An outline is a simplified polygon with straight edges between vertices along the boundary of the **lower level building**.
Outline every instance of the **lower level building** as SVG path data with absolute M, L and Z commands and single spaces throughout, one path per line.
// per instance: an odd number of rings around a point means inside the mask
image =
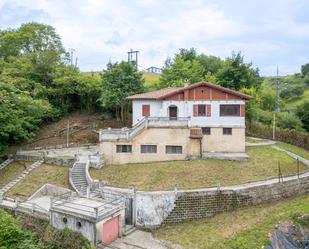
M 147 118 L 130 129 L 108 129 L 100 131 L 100 150 L 103 155 L 106 164 L 115 164 L 138 163 L 148 162 L 202 158 L 204 153 L 212 152 L 221 153 L 245 153 L 245 127 L 237 126 L 232 127 L 227 125 L 222 127 L 190 127 L 190 119 L 185 119 L 171 120 L 159 118 Z

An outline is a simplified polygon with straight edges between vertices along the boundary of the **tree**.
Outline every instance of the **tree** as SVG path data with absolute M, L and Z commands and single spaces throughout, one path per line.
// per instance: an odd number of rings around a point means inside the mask
M 202 65 L 203 69 L 203 76 L 204 76 L 210 73 L 210 74 L 215 75 L 218 71 L 223 66 L 223 62 L 219 57 L 211 56 L 211 55 L 209 56 L 202 54 L 197 57 L 198 62 Z
M 302 125 L 305 130 L 309 132 L 309 101 L 307 101 L 297 107 L 296 112 L 296 114 L 302 122 Z
M 128 111 L 128 102 L 125 98 L 136 93 L 139 93 L 143 91 L 143 86 L 144 80 L 141 73 L 139 73 L 133 65 L 127 62 L 121 62 L 119 63 L 108 63 L 107 68 L 102 75 L 102 95 L 100 99 L 102 106 L 108 108 L 115 110 L 116 115 L 117 119 L 121 118 L 122 121 L 124 121 L 126 112 Z
M 302 65 L 301 68 L 301 72 L 303 76 L 308 75 L 309 73 L 309 63 Z
M 235 90 L 239 90 L 243 88 L 247 88 L 254 87 L 258 88 L 261 84 L 262 80 L 259 74 L 258 68 L 252 68 L 252 63 L 245 63 L 243 57 L 240 52 L 236 54 L 234 53 L 224 61 L 217 57 L 213 56 L 209 56 L 202 54 L 198 55 L 194 48 L 188 49 L 180 49 L 179 53 L 175 55 L 173 59 L 168 58 L 165 63 L 160 79 L 160 83 L 159 86 L 163 87 L 174 86 L 183 86 L 184 80 L 189 80 L 190 83 L 194 83 L 199 81 L 206 80 Z
M 203 78 L 202 74 L 203 70 L 202 65 L 196 60 L 186 60 L 180 55 L 176 55 L 173 61 L 169 59 L 166 60 L 164 68 L 160 77 L 160 84 L 158 84 L 162 87 L 168 87 L 183 86 L 184 82 L 187 80 L 192 83 L 199 81 L 201 81 Z
M 226 59 L 223 64 L 223 67 L 218 70 L 216 76 L 218 80 L 219 84 L 230 89 L 239 90 L 243 88 L 258 87 L 261 85 L 262 80 L 260 76 L 259 77 L 259 72 L 258 68 L 252 68 L 252 63 L 245 63 L 244 58 L 239 51 L 237 54 L 233 53 L 232 56 Z

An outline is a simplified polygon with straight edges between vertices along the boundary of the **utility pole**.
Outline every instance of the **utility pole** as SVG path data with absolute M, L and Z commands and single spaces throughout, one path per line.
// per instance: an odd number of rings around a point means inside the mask
M 137 70 L 138 68 L 138 55 L 139 51 L 135 50 L 134 52 L 132 48 L 128 53 L 128 62 L 132 64 Z
M 66 138 L 67 142 L 66 140 L 67 144 L 67 149 L 69 146 L 69 136 L 70 124 L 68 120 L 67 127 L 67 140 Z
M 74 52 L 76 52 L 76 50 L 72 48 L 69 48 L 70 54 L 70 62 L 73 67 L 73 64 Z
M 280 95 L 279 97 L 280 92 L 280 88 L 279 75 L 279 70 L 277 65 L 277 74 L 275 88 L 276 92 L 275 101 L 275 106 L 273 120 L 273 140 L 275 140 L 276 136 L 276 115 L 279 111 L 280 113 Z

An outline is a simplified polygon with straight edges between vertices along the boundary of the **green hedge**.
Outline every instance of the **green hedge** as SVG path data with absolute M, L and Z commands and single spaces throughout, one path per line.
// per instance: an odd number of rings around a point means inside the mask
M 304 148 L 304 149 L 309 150 L 309 133 L 296 131 L 296 130 L 283 129 L 277 128 L 276 131 L 276 137 L 275 139 L 280 141 Z M 260 137 L 270 139 L 272 139 L 273 129 L 271 126 L 267 126 L 260 123 L 250 123 L 252 124 L 247 124 L 246 131 L 247 135 L 252 136 Z

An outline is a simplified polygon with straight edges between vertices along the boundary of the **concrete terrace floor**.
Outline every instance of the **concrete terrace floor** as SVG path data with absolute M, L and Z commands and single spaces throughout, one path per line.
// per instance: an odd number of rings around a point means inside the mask
M 246 152 L 251 158 L 246 161 L 235 161 L 211 159 L 186 161 L 174 161 L 150 163 L 131 164 L 121 165 L 108 165 L 99 170 L 91 169 L 90 173 L 93 179 L 100 179 L 109 181 L 109 185 L 121 187 L 130 187 L 134 185 L 140 190 L 170 190 L 176 187 L 180 189 L 189 189 L 210 187 L 215 186 L 220 182 L 221 186 L 233 185 L 253 181 L 261 180 L 266 178 L 278 176 L 278 162 L 280 162 L 281 171 L 283 176 L 291 175 L 297 173 L 297 161 L 284 153 L 271 148 L 271 146 L 259 146 L 257 147 L 247 147 Z M 308 167 L 300 163 L 300 171 L 303 172 L 309 169 Z

